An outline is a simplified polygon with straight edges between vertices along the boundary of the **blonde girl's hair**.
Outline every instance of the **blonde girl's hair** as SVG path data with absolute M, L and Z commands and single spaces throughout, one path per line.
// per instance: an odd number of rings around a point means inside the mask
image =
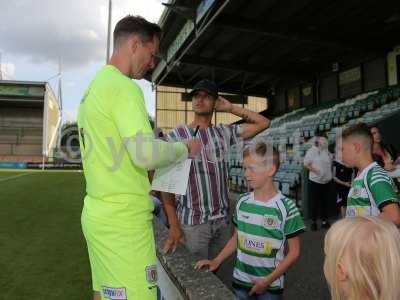
M 326 234 L 324 250 L 326 255 L 325 259 L 324 268 L 325 275 L 330 287 L 331 296 L 333 300 L 340 300 L 344 299 L 355 300 L 400 300 L 400 235 L 399 231 L 393 223 L 384 220 L 376 217 L 356 217 L 354 218 L 346 218 L 335 223 Z M 340 263 L 346 271 L 347 277 L 347 292 L 345 296 L 341 287 L 338 275 L 338 267 Z

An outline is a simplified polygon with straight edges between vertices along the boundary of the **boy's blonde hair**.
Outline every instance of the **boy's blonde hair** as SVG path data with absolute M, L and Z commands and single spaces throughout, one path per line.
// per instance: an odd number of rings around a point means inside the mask
M 270 144 L 263 142 L 256 142 L 256 143 L 246 146 L 243 151 L 243 159 L 246 157 L 250 156 L 255 159 L 261 162 L 262 161 L 268 163 L 272 163 L 276 168 L 276 170 L 278 170 L 280 165 L 280 159 L 278 150 Z
M 325 258 L 324 269 L 325 275 L 330 285 L 331 296 L 333 300 L 349 299 L 354 300 L 400 300 L 400 233 L 394 224 L 376 217 L 356 217 L 354 218 L 346 218 L 335 223 L 328 232 L 325 237 Z M 347 275 L 347 295 L 343 295 L 343 288 L 341 288 L 338 276 L 338 267 L 340 263 L 343 266 Z

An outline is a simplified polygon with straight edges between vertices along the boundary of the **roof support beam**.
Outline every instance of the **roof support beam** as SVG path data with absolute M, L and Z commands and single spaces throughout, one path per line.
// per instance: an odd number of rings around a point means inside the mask
M 219 81 L 218 80 L 218 85 L 219 87 L 230 81 L 235 78 L 239 76 L 240 74 L 241 76 L 241 72 L 240 71 L 234 72 L 236 71 L 232 72 L 232 75 L 228 76 L 225 78 Z
M 260 77 L 262 78 L 259 80 L 254 81 L 253 83 L 248 85 L 248 86 L 245 87 L 248 89 L 250 89 L 255 87 L 259 85 L 268 81 L 268 79 L 264 77 Z
M 285 70 L 280 70 L 258 65 L 253 65 L 238 63 L 229 62 L 212 59 L 205 58 L 192 56 L 184 56 L 181 61 L 181 63 L 190 65 L 201 66 L 209 68 L 213 68 L 213 67 L 232 71 L 237 72 L 250 73 L 254 74 L 267 75 L 272 75 L 277 76 L 283 78 L 308 78 L 309 74 L 302 72 L 285 72 Z
M 179 69 L 180 68 L 176 68 L 175 71 L 180 81 L 184 84 L 188 83 L 187 82 L 184 78 L 182 74 Z
M 242 81 L 241 86 L 241 91 L 243 91 L 245 87 L 245 85 L 248 79 L 249 75 L 248 73 L 245 73 L 244 72 Z
M 196 9 L 192 7 L 175 5 L 176 4 L 163 3 L 162 4 L 173 11 L 186 19 L 190 20 L 194 20 L 196 15 Z
M 168 69 L 164 72 L 160 79 L 159 73 L 156 77 L 153 72 L 152 81 L 153 81 L 157 84 L 161 84 L 163 81 L 168 75 L 171 69 L 175 67 L 180 61 L 181 59 L 191 47 L 195 44 L 198 39 L 203 33 L 212 23 L 221 13 L 231 0 L 225 0 L 216 10 L 214 14 L 206 22 L 200 29 L 196 31 L 194 38 L 190 41 L 188 45 L 181 50 L 179 55 L 173 59 L 170 69 L 166 68 Z
M 348 50 L 356 50 L 365 52 L 380 53 L 385 50 L 370 42 L 363 42 L 359 41 L 350 43 L 348 42 L 335 41 L 310 33 L 303 33 L 285 32 L 280 29 L 286 27 L 286 25 L 277 23 L 266 26 L 265 23 L 255 22 L 251 20 L 234 18 L 226 15 L 223 15 L 214 22 L 213 26 L 249 34 L 257 34 L 268 37 L 292 41 L 317 45 L 327 47 L 331 47 Z
M 203 70 L 203 68 L 201 67 L 195 72 L 194 73 L 187 81 L 189 83 L 191 83 Z

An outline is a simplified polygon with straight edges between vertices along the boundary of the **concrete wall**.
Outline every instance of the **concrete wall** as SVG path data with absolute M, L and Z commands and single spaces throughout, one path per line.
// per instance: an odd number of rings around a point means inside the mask
M 164 277 L 163 282 L 159 284 L 159 294 L 158 299 L 173 300 L 178 300 L 182 299 L 189 300 L 209 300 L 234 299 L 233 293 L 212 273 L 205 270 L 197 271 L 193 269 L 195 262 L 199 259 L 190 254 L 187 249 L 182 246 L 178 247 L 176 251 L 172 254 L 165 255 L 161 252 L 168 236 L 168 229 L 156 220 L 154 222 L 157 255 L 160 266 L 159 271 L 160 275 Z M 168 276 L 167 280 L 165 277 L 166 273 Z

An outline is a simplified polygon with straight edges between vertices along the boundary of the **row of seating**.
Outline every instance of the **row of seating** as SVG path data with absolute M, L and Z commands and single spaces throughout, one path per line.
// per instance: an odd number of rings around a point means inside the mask
M 302 160 L 306 152 L 311 146 L 311 142 L 310 137 L 314 136 L 316 131 L 322 131 L 327 134 L 329 143 L 335 142 L 338 130 L 360 122 L 371 124 L 387 117 L 387 116 L 400 110 L 400 90 L 399 86 L 395 86 L 377 91 L 360 95 L 329 107 L 324 106 L 318 111 L 314 111 L 313 114 L 296 121 L 286 124 L 282 124 L 280 129 L 285 128 L 289 128 L 289 132 L 297 128 L 301 128 L 303 121 L 308 125 L 314 126 L 314 130 L 310 130 L 309 134 L 303 134 L 303 139 L 300 139 L 295 142 L 295 138 L 291 137 L 287 137 L 287 143 L 293 145 L 286 154 L 287 163 L 282 163 L 281 167 L 275 179 L 279 184 L 281 189 L 287 191 L 287 185 L 289 185 L 289 191 L 293 189 L 301 184 Z M 293 164 L 299 167 L 291 169 L 286 167 L 287 164 Z M 283 141 L 282 137 L 277 130 L 278 135 L 273 139 Z
M 281 165 L 275 177 L 276 184 L 281 189 L 284 194 L 289 195 L 301 185 L 303 166 L 302 160 L 306 152 L 311 146 L 312 138 L 318 130 L 327 133 L 329 143 L 335 142 L 337 133 L 340 130 L 350 125 L 361 122 L 372 124 L 386 118 L 392 114 L 400 111 L 400 86 L 395 86 L 359 95 L 346 101 L 338 100 L 323 104 L 318 107 L 303 108 L 286 114 L 276 119 L 272 120 L 270 128 L 259 134 L 257 138 L 269 141 L 278 146 L 281 156 Z M 247 189 L 240 160 L 231 159 L 230 164 L 230 178 L 231 186 L 240 191 Z M 233 149 L 231 157 L 238 157 L 236 153 L 237 149 Z
M 15 155 L 41 155 L 42 153 L 42 145 L 40 144 L 18 144 L 20 145 L 12 144 L 0 144 L 0 155 L 10 156 Z
M 351 120 L 356 119 L 369 112 L 374 111 L 378 108 L 386 105 L 396 100 L 396 98 L 400 94 L 400 90 L 397 86 L 396 88 L 390 88 L 389 91 L 385 90 L 376 91 L 360 95 L 342 102 L 335 101 L 327 105 L 322 105 L 318 112 L 313 108 L 310 109 L 311 113 L 303 109 L 297 113 L 289 112 L 290 117 L 280 117 L 277 121 L 273 120 L 270 129 L 263 133 L 266 138 L 272 138 L 277 145 L 283 143 L 292 144 L 296 143 L 296 136 L 307 138 L 313 137 L 317 131 L 328 131 L 333 128 L 342 126 L 346 124 Z M 282 121 L 287 119 L 287 123 Z
M 319 112 L 325 111 L 331 108 L 336 114 L 336 116 L 341 116 L 345 117 L 345 114 L 341 114 L 341 112 L 337 109 L 342 106 L 346 107 L 347 105 L 352 106 L 353 104 L 357 104 L 353 107 L 355 111 L 365 112 L 368 110 L 373 110 L 374 106 L 379 106 L 391 101 L 400 97 L 400 86 L 391 86 L 375 91 L 367 93 L 362 94 L 344 101 L 340 99 L 328 102 L 323 103 L 305 108 L 301 108 L 296 110 L 274 119 L 271 124 L 271 129 L 280 127 L 284 124 L 299 120 L 304 117 L 308 116 L 312 116 Z M 361 101 L 370 96 L 372 97 L 366 101 Z M 350 118 L 352 113 L 350 110 Z
M 41 144 L 43 140 L 43 131 L 42 127 L 4 127 L 0 126 L 0 144 L 13 144 L 17 145 L 24 144 Z
M 38 163 L 42 162 L 43 158 L 41 154 L 39 155 L 1 155 L 0 153 L 0 162 L 34 162 Z M 47 159 L 44 160 L 47 162 Z
M 378 122 L 381 120 L 386 118 L 391 115 L 400 111 L 400 99 L 397 99 L 399 100 L 384 105 L 376 110 L 365 113 L 362 117 L 348 121 L 348 125 L 352 125 L 357 123 L 362 122 L 369 124 L 373 124 Z

